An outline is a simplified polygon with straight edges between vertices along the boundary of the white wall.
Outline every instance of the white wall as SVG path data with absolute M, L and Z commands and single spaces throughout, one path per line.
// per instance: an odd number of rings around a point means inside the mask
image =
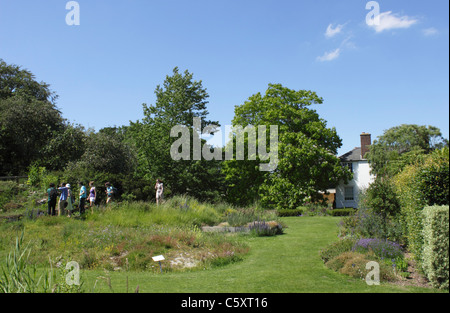
M 370 165 L 367 160 L 360 160 L 362 161 L 353 162 L 353 179 L 345 185 L 342 181 L 336 189 L 336 208 L 342 208 L 347 207 L 358 208 L 358 200 L 360 191 L 365 189 L 372 183 L 375 178 L 376 177 L 370 174 Z M 354 200 L 345 200 L 345 187 L 353 187 L 353 194 Z

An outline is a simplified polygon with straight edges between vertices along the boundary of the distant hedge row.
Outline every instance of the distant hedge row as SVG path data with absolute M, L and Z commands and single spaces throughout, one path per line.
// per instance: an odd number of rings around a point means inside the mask
M 308 212 L 304 212 L 304 210 L 299 208 L 300 209 L 281 209 L 277 210 L 278 216 L 283 217 L 296 216 L 300 216 Z M 354 214 L 356 211 L 356 209 L 350 208 L 345 208 L 343 209 L 339 209 L 327 210 L 326 213 L 327 215 L 336 216 L 348 216 Z

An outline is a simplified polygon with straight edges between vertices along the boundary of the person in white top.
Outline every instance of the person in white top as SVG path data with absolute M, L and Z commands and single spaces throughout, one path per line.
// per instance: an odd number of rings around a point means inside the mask
M 96 189 L 94 185 L 94 181 L 91 181 L 89 184 L 90 187 L 89 196 L 91 211 L 92 214 L 93 212 L 96 200 Z
M 163 193 L 163 182 L 158 179 L 157 178 L 155 186 L 156 194 L 156 202 L 158 206 L 161 199 L 162 201 Z

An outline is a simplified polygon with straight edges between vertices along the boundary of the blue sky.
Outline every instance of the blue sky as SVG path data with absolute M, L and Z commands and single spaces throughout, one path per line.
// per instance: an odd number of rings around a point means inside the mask
M 269 83 L 281 83 L 287 88 L 313 90 L 325 100 L 323 104 L 313 106 L 330 127 L 335 127 L 343 142 L 339 155 L 360 145 L 359 136 L 361 132 L 370 132 L 373 140 L 387 129 L 404 123 L 438 126 L 445 137 L 449 136 L 449 2 L 445 0 L 426 1 L 398 0 L 381 0 L 376 2 L 380 9 L 378 25 L 368 25 L 365 17 L 373 11 L 365 6 L 370 1 L 352 0 L 159 0 L 80 0 L 80 25 L 68 26 L 66 22 L 66 0 L 0 0 L 0 56 L 5 62 L 20 65 L 34 73 L 39 81 L 46 81 L 59 96 L 57 106 L 69 121 L 99 130 L 104 127 L 126 125 L 143 117 L 142 103 L 155 103 L 154 90 L 176 66 L 194 74 L 194 79 L 202 81 L 210 96 L 208 108 L 211 120 L 217 120 L 223 125 L 229 125 L 234 115 L 234 106 L 242 104 L 253 94 L 265 91 Z

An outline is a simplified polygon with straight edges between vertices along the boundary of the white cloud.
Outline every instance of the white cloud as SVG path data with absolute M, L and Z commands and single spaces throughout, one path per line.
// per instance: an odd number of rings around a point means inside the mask
M 438 30 L 436 28 L 433 27 L 425 29 L 422 31 L 425 36 L 432 36 L 438 34 Z
M 341 50 L 342 49 L 338 48 L 332 51 L 328 52 L 327 52 L 322 56 L 317 57 L 317 60 L 323 62 L 327 61 L 331 61 L 339 57 L 340 55 Z
M 370 27 L 374 28 L 377 33 L 384 32 L 382 31 L 401 28 L 408 28 L 418 22 L 418 20 L 407 16 L 399 16 L 395 14 L 392 14 L 392 11 L 388 11 L 380 14 L 379 17 L 379 23 L 373 23 Z
M 340 33 L 342 30 L 344 26 L 344 25 L 339 24 L 334 28 L 333 29 L 333 24 L 329 24 L 329 26 L 327 28 L 325 35 L 328 38 L 330 38 Z

